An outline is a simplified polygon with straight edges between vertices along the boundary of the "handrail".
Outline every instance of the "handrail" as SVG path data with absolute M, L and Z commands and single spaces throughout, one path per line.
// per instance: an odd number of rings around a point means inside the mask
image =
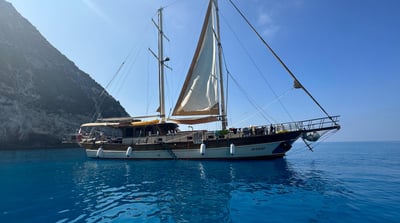
M 312 119 L 300 121 L 283 123 L 277 124 L 272 124 L 271 123 L 270 128 L 275 129 L 276 132 L 283 131 L 302 131 L 307 132 L 323 130 L 335 129 L 339 129 L 340 125 L 338 124 L 340 116 L 329 116 L 331 117 L 327 117 Z

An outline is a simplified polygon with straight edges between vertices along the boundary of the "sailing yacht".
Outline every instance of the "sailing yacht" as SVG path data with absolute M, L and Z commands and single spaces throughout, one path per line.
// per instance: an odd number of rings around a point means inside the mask
M 92 158 L 131 159 L 265 159 L 283 157 L 291 148 L 293 143 L 300 138 L 309 146 L 313 142 L 317 141 L 324 132 L 340 129 L 339 116 L 330 116 L 309 93 L 282 61 L 256 31 L 232 1 L 230 1 L 263 42 L 294 79 L 295 86 L 304 90 L 320 107 L 326 115 L 326 117 L 300 121 L 295 121 L 284 123 L 262 123 L 258 126 L 228 127 L 224 87 L 223 89 L 222 54 L 219 26 L 218 4 L 216 0 L 210 0 L 207 10 L 197 46 L 185 80 L 171 117 L 166 117 L 165 112 L 164 93 L 164 66 L 168 58 L 164 59 L 163 48 L 163 8 L 158 9 L 158 37 L 158 55 L 153 54 L 158 58 L 159 76 L 159 116 L 152 120 L 148 116 L 115 118 L 101 118 L 95 122 L 82 124 L 81 128 L 91 129 L 79 135 L 79 144 L 86 149 L 87 156 Z M 222 129 L 217 131 L 205 130 L 194 130 L 180 131 L 178 124 L 195 125 L 210 122 L 221 122 Z

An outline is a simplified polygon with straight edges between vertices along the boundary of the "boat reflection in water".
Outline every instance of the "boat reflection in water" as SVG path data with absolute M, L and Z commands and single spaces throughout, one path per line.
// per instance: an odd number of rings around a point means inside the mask
M 282 199 L 286 194 L 292 197 L 301 196 L 302 193 L 315 193 L 316 199 L 323 197 L 324 191 L 327 183 L 323 178 L 323 173 L 318 172 L 308 175 L 298 174 L 284 158 L 270 161 L 240 161 L 236 162 L 194 161 L 155 161 L 123 162 L 88 160 L 84 166 L 75 170 L 76 175 L 74 184 L 77 201 L 69 214 L 75 213 L 77 218 L 84 218 L 92 222 L 118 220 L 170 222 L 216 221 L 247 220 L 254 218 L 254 221 L 261 216 L 265 216 L 276 208 L 276 205 L 296 205 L 304 201 L 298 200 L 291 202 L 286 199 Z M 248 219 L 236 219 L 247 215 Z M 279 207 L 282 213 L 283 208 Z

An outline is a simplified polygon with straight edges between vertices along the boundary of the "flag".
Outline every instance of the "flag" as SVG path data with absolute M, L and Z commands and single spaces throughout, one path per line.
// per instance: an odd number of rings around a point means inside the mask
M 303 88 L 299 81 L 298 80 L 294 80 L 294 85 L 292 86 L 296 89 L 298 89 Z

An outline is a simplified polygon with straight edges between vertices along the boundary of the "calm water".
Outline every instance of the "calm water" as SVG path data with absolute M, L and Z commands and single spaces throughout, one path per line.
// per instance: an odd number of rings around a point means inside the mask
M 82 149 L 37 150 L 33 151 L 0 151 L 0 222 L 191 222 L 400 222 L 400 142 L 386 143 L 324 143 L 319 145 L 312 154 L 299 144 L 283 159 L 270 161 L 238 161 L 234 162 L 210 161 L 103 161 L 87 159 Z

